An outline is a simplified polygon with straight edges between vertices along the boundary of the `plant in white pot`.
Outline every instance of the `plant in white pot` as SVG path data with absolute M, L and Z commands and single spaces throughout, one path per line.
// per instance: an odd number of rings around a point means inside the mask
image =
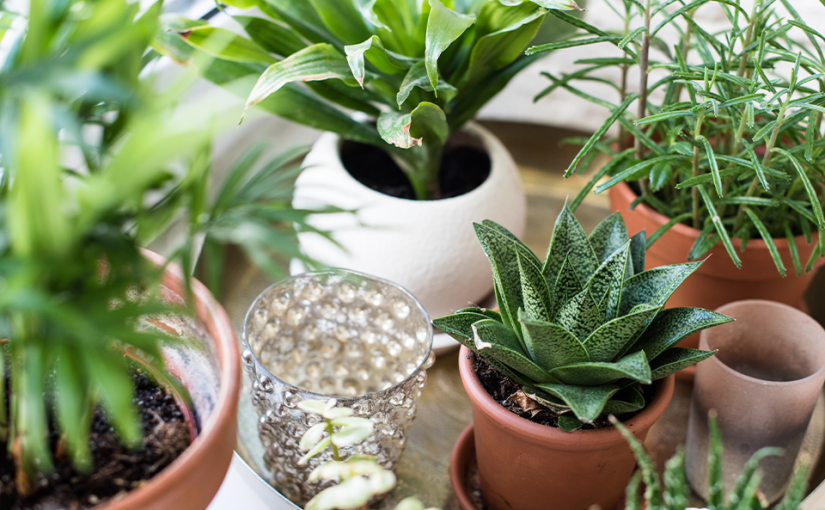
M 325 217 L 312 224 L 333 231 L 342 248 L 311 233 L 301 234 L 301 245 L 307 254 L 325 264 L 371 273 L 401 284 L 417 296 L 431 315 L 441 315 L 483 299 L 492 289 L 488 282 L 474 276 L 485 270 L 484 258 L 473 249 L 474 239 L 464 226 L 473 218 L 489 217 L 522 235 L 525 221 L 525 198 L 514 162 L 500 142 L 483 128 L 466 124 L 516 73 L 535 60 L 522 53 L 549 12 L 577 7 L 571 0 L 499 1 L 379 0 L 368 2 L 352 0 L 242 0 L 226 2 L 239 8 L 256 7 L 268 16 L 233 15 L 249 38 L 196 21 L 167 16 L 160 49 L 179 61 L 193 60 L 206 78 L 239 93 L 252 106 L 325 131 L 306 159 L 296 185 L 295 206 L 324 203 L 359 212 L 358 217 Z M 342 109 L 358 111 L 372 122 L 359 122 Z

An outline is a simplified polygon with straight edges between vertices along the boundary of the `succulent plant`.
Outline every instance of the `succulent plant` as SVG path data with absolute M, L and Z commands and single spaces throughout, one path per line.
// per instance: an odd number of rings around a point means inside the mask
M 626 510 L 639 510 L 644 507 L 640 504 L 639 489 L 642 481 L 646 487 L 644 495 L 645 508 L 649 510 L 685 510 L 690 507 L 689 500 L 690 489 L 686 480 L 684 448 L 680 448 L 674 456 L 666 462 L 663 479 L 660 479 L 655 465 L 642 446 L 630 432 L 611 416 L 611 420 L 621 432 L 632 448 L 640 469 L 632 477 L 626 489 Z M 769 447 L 763 448 L 756 452 L 744 466 L 729 495 L 725 498 L 723 493 L 722 478 L 722 442 L 714 411 L 709 414 L 710 446 L 708 456 L 708 486 L 710 490 L 707 503 L 709 510 L 733 510 L 740 509 L 759 510 L 767 506 L 760 500 L 758 487 L 763 475 L 758 468 L 759 461 L 768 455 L 782 455 L 782 449 Z M 774 507 L 779 510 L 794 510 L 798 508 L 805 494 L 808 467 L 803 464 L 796 471 L 781 502 Z
M 645 407 L 645 399 L 637 387 L 667 376 L 711 356 L 713 352 L 674 347 L 676 343 L 697 331 L 733 320 L 721 314 L 697 308 L 662 309 L 670 295 L 702 262 L 670 265 L 644 271 L 646 242 L 644 230 L 629 238 L 622 216 L 617 212 L 602 221 L 588 237 L 574 215 L 565 205 L 556 221 L 553 235 L 544 263 L 509 231 L 488 219 L 473 227 L 492 268 L 499 312 L 474 307 L 458 310 L 455 314 L 433 320 L 433 324 L 479 355 L 497 370 L 522 387 L 524 394 L 559 414 L 559 427 L 571 431 L 603 415 L 633 412 Z

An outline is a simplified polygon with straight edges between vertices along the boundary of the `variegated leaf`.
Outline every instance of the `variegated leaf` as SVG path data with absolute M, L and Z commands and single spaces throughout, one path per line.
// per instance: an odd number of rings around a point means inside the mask
M 585 289 L 589 288 L 592 294 L 600 297 L 605 295 L 609 289 L 616 289 L 608 295 L 608 301 L 604 320 L 611 320 L 616 317 L 620 306 L 620 301 L 622 293 L 618 291 L 623 286 L 629 251 L 630 241 L 628 239 L 619 249 L 614 252 L 598 267 L 589 281 L 585 285 Z
M 474 341 L 476 349 L 487 359 L 492 358 L 537 382 L 559 382 L 532 361 L 525 352 L 518 338 L 513 331 L 502 324 L 490 319 L 477 322 L 471 326 L 474 332 Z
M 424 61 L 419 61 L 412 66 L 406 74 L 399 88 L 396 98 L 397 103 L 399 107 L 405 102 L 416 86 L 425 91 L 430 92 L 434 90 L 429 79 Z M 448 103 L 455 95 L 458 89 L 439 77 L 437 84 L 437 95 Z
M 523 310 L 528 318 L 544 321 L 550 321 L 551 300 L 548 289 L 539 267 L 531 260 L 523 256 L 519 250 L 515 250 L 517 258 L 521 280 L 523 303 Z
M 734 319 L 719 313 L 698 308 L 681 307 L 667 309 L 658 314 L 638 340 L 631 351 L 644 350 L 648 358 L 651 362 L 667 350 L 692 334 L 707 328 L 733 321 Z
M 365 76 L 365 65 L 367 60 L 383 73 L 396 74 L 408 69 L 415 63 L 416 59 L 397 54 L 385 49 L 379 37 L 374 35 L 363 42 L 358 44 L 344 46 L 346 59 L 354 77 L 359 84 L 363 88 Z
M 646 246 L 646 233 L 644 229 L 631 237 L 630 256 L 632 263 L 633 271 L 625 275 L 628 278 L 645 270 Z
M 474 222 L 473 226 L 477 237 L 492 267 L 495 281 L 498 285 L 497 292 L 497 298 L 500 310 L 507 314 L 512 326 L 517 329 L 517 310 L 523 307 L 523 301 L 521 283 L 521 279 L 515 245 L 510 238 L 502 234 L 498 230 Z
M 425 60 L 427 72 L 432 87 L 437 91 L 438 76 L 437 65 L 440 55 L 469 27 L 474 23 L 475 17 L 458 13 L 448 8 L 439 0 L 424 0 L 429 2 L 430 8 L 425 37 Z
M 612 214 L 599 223 L 591 233 L 588 239 L 600 264 L 602 264 L 615 252 L 626 244 L 629 238 L 626 226 L 620 213 L 617 212 Z
M 550 314 L 551 318 L 555 317 L 562 305 L 568 302 L 583 290 L 583 286 L 567 257 L 565 257 L 554 286 L 549 286 L 552 300 Z
M 608 414 L 618 415 L 637 411 L 645 407 L 646 403 L 643 395 L 635 387 L 627 388 L 621 390 L 612 397 L 605 406 L 603 413 Z
M 590 423 L 601 415 L 604 408 L 609 399 L 620 389 L 616 386 L 612 385 L 605 385 L 592 387 L 552 384 L 538 384 L 539 388 L 564 401 L 580 421 Z
M 662 266 L 642 272 L 626 280 L 623 287 L 619 315 L 624 315 L 631 309 L 640 304 L 647 304 L 653 306 L 660 306 L 665 304 L 667 300 L 683 281 L 703 263 L 699 262 Z
M 561 307 L 553 322 L 561 326 L 566 329 L 582 342 L 604 322 L 597 305 L 588 289 L 584 289 Z
M 520 321 L 525 344 L 532 359 L 543 369 L 548 371 L 560 366 L 581 362 L 586 362 L 590 360 L 587 352 L 577 338 L 561 326 L 547 322 L 523 318 Z
M 580 363 L 556 368 L 550 371 L 550 375 L 567 384 L 581 386 L 596 386 L 608 384 L 625 378 L 629 378 L 645 384 L 651 384 L 651 370 L 643 351 L 636 353 L 626 356 L 615 363 L 597 362 Z
M 428 102 L 422 102 L 409 113 L 405 113 L 394 111 L 385 111 L 379 115 L 377 123 L 378 132 L 385 141 L 400 148 L 407 149 L 416 145 L 421 146 L 424 142 L 437 144 L 442 143 L 449 136 L 449 129 L 445 114 L 438 105 Z
M 583 344 L 591 361 L 600 362 L 608 362 L 613 360 L 622 350 L 626 343 L 632 339 L 647 320 L 659 311 L 661 307 L 651 307 L 612 320 L 601 326 L 588 337 Z
M 695 364 L 708 358 L 718 351 L 703 351 L 695 349 L 672 347 L 657 357 L 651 365 L 652 371 L 652 380 L 659 380 Z
M 594 252 L 581 225 L 565 204 L 555 223 L 554 230 L 542 270 L 551 292 L 555 292 L 553 287 L 566 258 L 569 262 L 579 278 L 579 282 L 587 282 L 595 271 L 599 264 Z

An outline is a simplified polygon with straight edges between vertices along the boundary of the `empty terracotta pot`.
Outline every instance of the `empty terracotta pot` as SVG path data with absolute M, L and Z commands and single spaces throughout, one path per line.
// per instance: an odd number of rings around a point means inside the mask
M 734 265 L 721 242 L 717 243 L 709 252 L 703 265 L 679 286 L 668 301 L 667 307 L 678 307 L 691 306 L 714 310 L 729 302 L 748 299 L 768 299 L 795 307 L 800 301 L 816 271 L 812 271 L 796 277 L 786 238 L 774 240 L 787 271 L 787 276 L 783 278 L 778 271 L 764 241 L 760 239 L 750 239 L 744 252 L 740 251 L 741 239 L 731 239 L 742 263 L 741 271 Z M 630 204 L 639 196 L 623 181 L 609 190 L 611 210 L 621 212 L 630 234 L 644 229 L 650 235 L 670 220 L 644 204 L 637 205 L 634 210 L 630 210 Z M 676 224 L 647 250 L 645 265 L 649 268 L 665 265 L 687 262 L 687 256 L 700 231 L 682 224 Z M 803 265 L 807 262 L 815 246 L 817 238 L 815 234 L 810 245 L 806 242 L 804 236 L 796 236 L 795 241 Z M 696 348 L 700 337 L 697 333 L 682 342 L 682 346 Z M 825 259 L 820 259 L 816 265 L 820 266 Z
M 637 463 L 628 444 L 617 429 L 612 427 L 568 433 L 556 428 L 540 425 L 514 415 L 502 407 L 485 391 L 473 369 L 472 352 L 462 346 L 459 358 L 459 365 L 462 381 L 472 404 L 476 453 L 484 499 L 491 510 L 545 510 L 550 507 L 568 510 L 587 510 L 595 503 L 605 509 L 614 509 L 623 497 L 626 485 Z M 644 441 L 648 430 L 661 416 L 671 399 L 674 388 L 675 377 L 671 376 L 654 384 L 655 391 L 653 399 L 643 411 L 623 424 L 640 440 Z
M 716 409 L 723 446 L 723 482 L 728 492 L 749 458 L 761 448 L 770 446 L 784 448 L 784 455 L 764 458 L 759 465 L 764 473 L 759 489 L 771 503 L 781 497 L 792 475 L 793 467 L 825 379 L 825 330 L 811 317 L 796 309 L 779 303 L 761 300 L 749 300 L 730 303 L 716 310 L 737 320 L 701 333 L 700 348 L 706 350 L 719 349 L 716 355 L 698 364 L 691 404 L 687 441 L 686 469 L 689 482 L 696 492 L 705 498 L 708 493 L 707 467 L 708 445 L 708 412 Z

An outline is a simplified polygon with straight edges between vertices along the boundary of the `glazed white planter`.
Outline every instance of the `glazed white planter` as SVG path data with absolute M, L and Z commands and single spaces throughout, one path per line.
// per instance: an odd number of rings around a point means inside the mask
M 467 194 L 442 200 L 420 201 L 395 198 L 370 189 L 353 178 L 343 166 L 339 156 L 340 136 L 325 132 L 313 146 L 303 163 L 304 169 L 297 179 L 293 205 L 297 208 L 315 207 L 324 204 L 357 211 L 357 215 L 339 214 L 313 216 L 311 224 L 320 229 L 333 231 L 334 237 L 347 251 L 342 250 L 323 237 L 313 233 L 299 233 L 301 248 L 307 255 L 332 267 L 346 268 L 384 278 L 399 284 L 416 296 L 433 319 L 473 304 L 479 304 L 493 291 L 490 266 L 475 237 L 472 223 L 490 219 L 504 226 L 520 237 L 524 234 L 526 217 L 526 200 L 517 167 L 510 154 L 498 139 L 481 126 L 469 124 L 465 129 L 480 138 L 490 157 L 492 170 L 485 182 Z M 434 348 L 447 347 L 452 340 L 438 337 L 434 342 Z

